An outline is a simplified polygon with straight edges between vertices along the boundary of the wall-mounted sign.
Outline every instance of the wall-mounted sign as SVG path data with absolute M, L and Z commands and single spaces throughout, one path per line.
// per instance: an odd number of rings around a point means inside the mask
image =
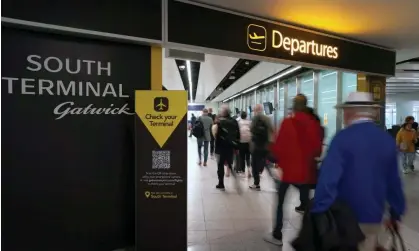
M 385 87 L 386 79 L 382 77 L 376 77 L 368 76 L 369 80 L 370 90 L 368 90 L 372 93 L 373 99 L 376 102 L 385 102 Z
M 2 249 L 7 250 L 52 250 L 71 251 L 113 250 L 134 245 L 134 209 L 135 205 L 134 152 L 134 90 L 150 89 L 150 71 L 151 58 L 150 47 L 131 45 L 41 33 L 2 27 L 2 44 L 1 65 L 2 83 L 1 87 L 2 111 L 2 169 L 2 211 L 7 217 L 2 218 Z
M 187 136 L 187 120 L 186 116 L 187 110 L 187 91 L 137 91 L 135 99 L 136 103 L 135 107 L 136 157 L 136 247 L 136 251 L 147 250 L 160 250 L 175 251 L 187 249 Z
M 117 4 L 117 2 L 109 1 L 104 2 L 61 0 L 59 2 L 22 0 L 7 0 L 2 2 L 2 17 L 32 22 L 37 24 L 30 24 L 26 22 L 25 25 L 34 25 L 40 28 L 59 29 L 66 32 L 79 33 L 79 32 L 92 35 L 99 35 L 109 37 L 117 37 L 125 39 L 134 40 L 148 39 L 162 41 L 162 4 L 161 0 L 156 0 L 150 1 L 146 0 L 134 1 L 124 4 Z
M 324 44 L 318 44 L 315 40 L 310 41 L 306 41 L 301 39 L 289 37 L 282 34 L 280 30 L 273 29 L 269 35 L 265 27 L 258 25 L 250 24 L 247 30 L 248 36 L 247 41 L 249 49 L 257 51 L 265 51 L 267 47 L 269 37 L 272 41 L 270 44 L 273 48 L 287 51 L 292 56 L 298 53 L 308 54 L 313 56 L 326 57 L 333 59 L 338 58 L 338 47 Z
M 297 63 L 306 63 L 363 72 L 387 75 L 394 75 L 395 69 L 395 52 L 362 43 L 355 42 L 285 25 L 255 19 L 183 2 L 175 1 L 169 1 L 168 6 L 168 41 L 174 43 L 254 55 L 291 61 Z

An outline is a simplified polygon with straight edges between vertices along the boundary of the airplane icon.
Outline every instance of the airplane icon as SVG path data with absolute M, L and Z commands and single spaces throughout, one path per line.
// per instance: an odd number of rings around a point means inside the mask
M 168 111 L 169 102 L 167 97 L 156 97 L 154 100 L 154 110 L 158 112 L 163 112 Z
M 265 36 L 259 36 L 255 33 L 257 32 L 253 32 L 253 34 L 249 34 L 249 38 L 252 40 L 256 40 L 265 39 Z M 262 44 L 262 42 L 253 41 L 249 41 L 252 43 L 257 44 Z
M 158 106 L 159 110 L 164 110 L 165 106 L 166 107 L 165 103 L 164 105 L 162 99 L 160 99 L 160 103 L 156 106 L 157 108 Z
M 264 51 L 266 50 L 267 40 L 267 32 L 265 27 L 258 25 L 254 24 L 250 24 L 247 28 L 247 44 L 249 48 L 249 49 L 257 51 Z

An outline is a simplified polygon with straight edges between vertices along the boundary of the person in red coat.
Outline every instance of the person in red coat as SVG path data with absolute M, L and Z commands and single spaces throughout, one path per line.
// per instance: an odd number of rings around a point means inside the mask
M 276 222 L 273 234 L 264 239 L 276 245 L 282 245 L 283 209 L 284 199 L 289 186 L 293 185 L 300 189 L 300 205 L 294 209 L 298 212 L 303 213 L 308 206 L 309 202 L 309 192 L 312 185 L 316 184 L 317 178 L 317 165 L 316 158 L 320 156 L 322 149 L 322 128 L 319 121 L 307 105 L 307 98 L 302 94 L 298 94 L 293 101 L 293 111 L 292 115 L 284 119 L 277 134 L 277 138 L 275 142 L 272 146 L 272 153 L 277 161 L 278 167 L 282 169 L 282 177 L 278 189 L 278 202 Z

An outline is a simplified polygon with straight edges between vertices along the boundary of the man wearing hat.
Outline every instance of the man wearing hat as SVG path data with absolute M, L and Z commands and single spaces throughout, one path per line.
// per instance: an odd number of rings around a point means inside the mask
M 377 236 L 380 231 L 387 202 L 390 207 L 390 219 L 387 226 L 396 227 L 405 211 L 405 201 L 398 166 L 398 155 L 394 139 L 373 122 L 380 107 L 372 101 L 371 93 L 355 92 L 350 94 L 346 102 L 335 107 L 343 110 L 345 128 L 337 133 L 331 143 L 326 156 L 321 165 L 319 178 L 316 189 L 312 213 L 321 213 L 327 211 L 336 200 L 343 202 L 352 209 L 366 238 L 358 247 L 359 251 L 374 250 L 377 243 Z

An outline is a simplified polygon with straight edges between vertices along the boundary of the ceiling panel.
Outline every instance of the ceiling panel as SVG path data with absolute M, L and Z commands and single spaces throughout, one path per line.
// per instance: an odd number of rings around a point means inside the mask
M 239 59 L 237 58 L 221 56 L 211 55 L 207 54 L 205 58 L 205 62 L 201 63 L 199 76 L 196 95 L 195 102 L 205 102 L 207 98 L 231 69 Z
M 218 102 L 223 100 L 238 93 L 243 90 L 281 71 L 290 66 L 287 65 L 276 63 L 261 62 L 258 64 L 238 80 L 231 86 L 213 100 Z
M 178 68 L 174 59 L 172 58 L 166 58 L 165 55 L 165 51 L 167 50 L 162 50 L 163 52 L 163 58 L 162 62 L 163 76 L 162 83 L 164 87 L 168 90 L 185 90 L 182 80 L 179 73 Z

